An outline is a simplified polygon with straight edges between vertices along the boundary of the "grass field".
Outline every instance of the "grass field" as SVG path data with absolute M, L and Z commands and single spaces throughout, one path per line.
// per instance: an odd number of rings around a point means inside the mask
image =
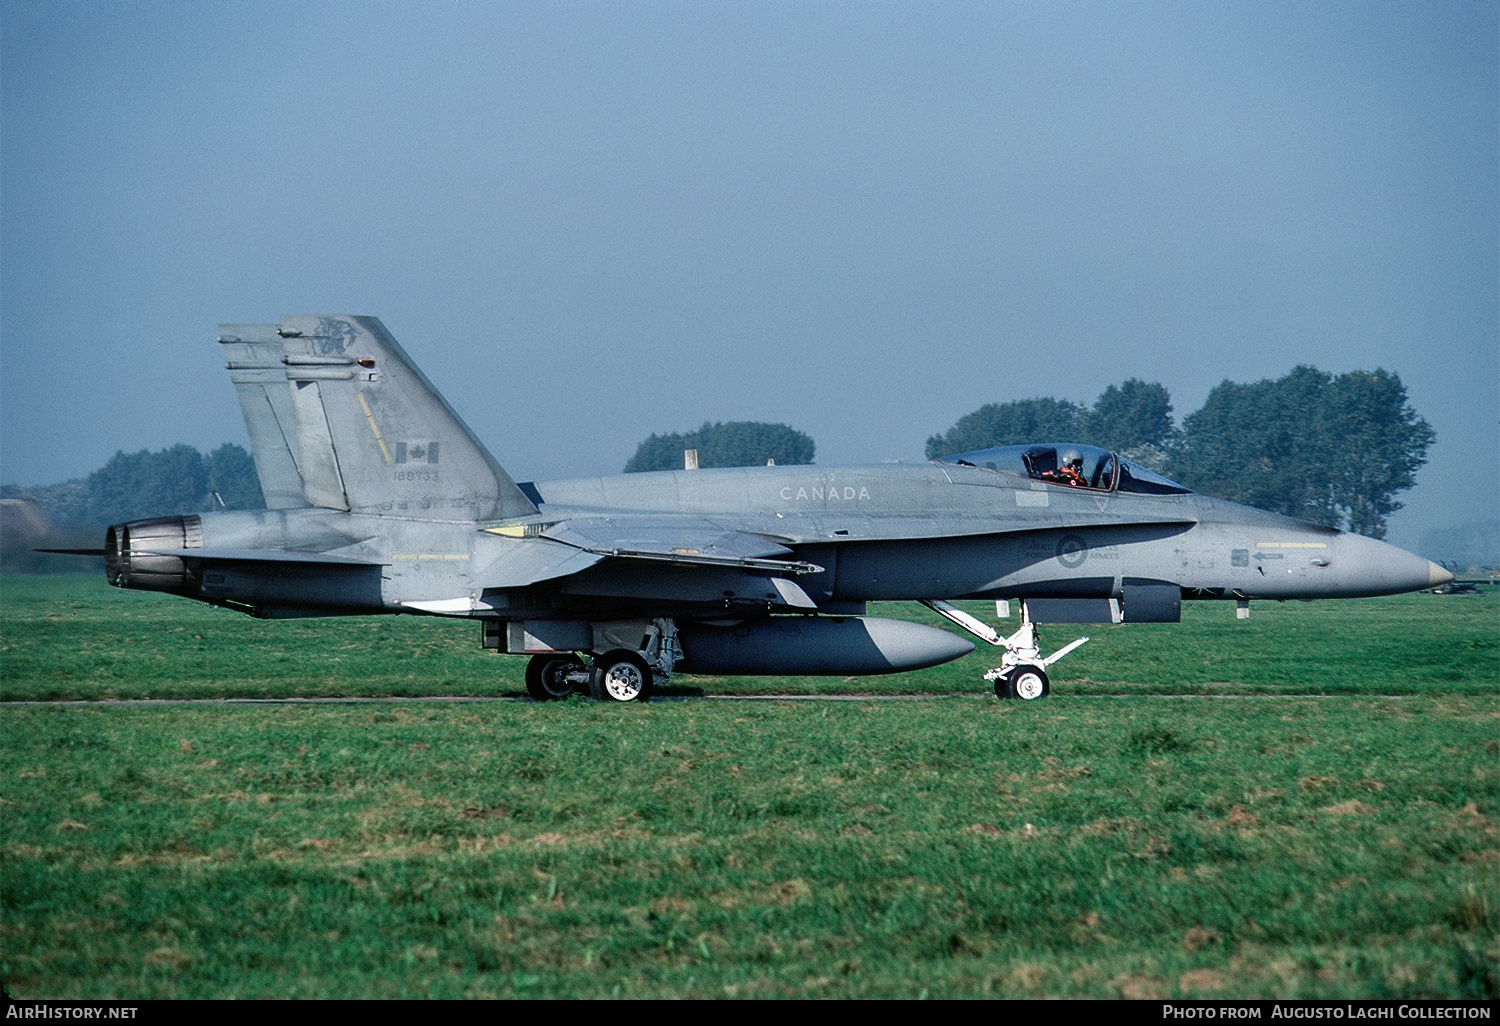
M 524 658 L 497 655 L 480 649 L 478 625 L 447 619 L 399 616 L 266 622 L 166 595 L 108 588 L 100 576 L 0 578 L 0 700 L 39 699 L 523 695 Z M 1236 621 L 1232 602 L 1185 603 L 1183 624 L 1040 628 L 1048 652 L 1087 632 L 1094 639 L 1054 667 L 1061 695 L 1207 694 L 1494 695 L 1500 685 L 1500 592 L 1476 597 L 1407 596 L 1319 603 L 1255 603 L 1250 621 Z M 677 678 L 667 694 L 980 694 L 983 671 L 1000 661 L 987 645 L 984 650 L 932 670 L 870 678 Z M 957 629 L 916 603 L 873 605 L 871 613 Z M 993 604 L 973 603 L 966 607 L 993 623 Z M 1014 618 L 999 623 L 1008 633 L 1018 625 Z
M 1183 625 L 1106 628 L 1059 667 L 1052 698 L 1004 704 L 983 692 L 984 653 L 932 671 L 884 679 L 680 680 L 677 692 L 915 694 L 912 701 L 683 701 L 636 707 L 518 702 L 350 705 L 11 705 L 0 710 L 0 822 L 4 825 L 0 972 L 11 995 L 91 997 L 664 996 L 1494 997 L 1496 993 L 1500 782 L 1500 595 L 1259 606 L 1245 624 L 1226 605 L 1189 606 Z M 0 688 L 11 699 L 519 694 L 522 661 L 481 652 L 472 626 L 411 618 L 263 623 L 160 596 L 116 592 L 89 578 L 6 579 L 0 592 Z M 1049 647 L 1074 636 L 1051 628 Z

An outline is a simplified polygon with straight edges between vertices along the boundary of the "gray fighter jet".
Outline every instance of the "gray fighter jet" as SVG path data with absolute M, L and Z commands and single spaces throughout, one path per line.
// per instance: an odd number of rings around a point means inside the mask
M 604 700 L 641 701 L 674 673 L 867 675 L 929 667 L 966 655 L 975 645 L 943 629 L 865 615 L 868 601 L 919 600 L 1001 651 L 1001 665 L 986 674 L 1000 697 L 1033 699 L 1049 693 L 1048 668 L 1083 640 L 1044 658 L 1036 623 L 1178 622 L 1183 599 L 1233 600 L 1244 617 L 1250 600 L 1383 595 L 1428 588 L 1452 579 L 1445 569 L 1387 544 L 1196 494 L 1112 452 L 1084 445 L 1045 442 L 947 456 L 926 464 L 833 468 L 793 466 L 690 470 L 533 483 L 513 481 L 375 317 L 293 316 L 276 325 L 224 325 L 220 339 L 244 413 L 268 510 L 193 514 L 111 526 L 104 551 L 108 579 L 115 586 L 167 592 L 267 618 L 407 613 L 477 620 L 485 648 L 528 656 L 527 689 L 539 701 L 586 690 Z M 949 603 L 960 598 L 1019 603 L 1020 629 L 1006 636 Z

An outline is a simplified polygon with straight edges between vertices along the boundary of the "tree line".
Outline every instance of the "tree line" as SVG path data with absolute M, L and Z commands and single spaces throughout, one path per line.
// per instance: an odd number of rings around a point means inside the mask
M 1166 472 L 1193 490 L 1381 539 L 1385 535 L 1390 515 L 1404 506 L 1394 496 L 1412 487 L 1436 434 L 1425 419 L 1417 415 L 1398 376 L 1383 370 L 1357 371 L 1335 376 L 1301 365 L 1281 378 L 1244 385 L 1225 381 L 1212 391 L 1202 408 L 1185 418 L 1169 449 Z
M 219 509 L 263 509 L 265 504 L 252 457 L 243 447 L 227 442 L 207 455 L 184 443 L 156 451 L 118 452 L 102 467 L 84 478 L 46 486 L 23 487 L 12 484 L 0 486 L 0 499 L 24 499 L 36 504 L 58 529 L 91 528 L 154 516 Z
M 784 424 L 743 421 L 705 423 L 697 430 L 684 433 L 653 434 L 642 443 L 623 469 L 625 473 L 684 469 L 684 450 L 697 450 L 700 468 L 754 466 L 763 465 L 772 460 L 779 465 L 804 465 L 813 463 L 816 446 L 811 437 Z
M 928 459 L 959 452 L 1039 441 L 1072 441 L 1112 449 L 1160 471 L 1163 451 L 1173 436 L 1172 406 L 1168 390 L 1162 385 L 1131 378 L 1119 386 L 1109 385 L 1090 408 L 1070 401 L 1051 398 L 1035 398 L 1003 403 L 989 403 L 960 418 L 945 434 L 931 436 L 925 445 Z

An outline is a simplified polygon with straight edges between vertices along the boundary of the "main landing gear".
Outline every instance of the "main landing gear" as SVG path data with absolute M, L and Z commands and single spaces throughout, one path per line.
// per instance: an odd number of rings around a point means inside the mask
M 573 653 L 547 653 L 533 656 L 527 666 L 525 677 L 527 691 L 534 700 L 541 701 L 564 699 L 575 691 L 588 686 L 589 669 L 581 658 Z
M 591 667 L 590 689 L 594 699 L 605 699 L 618 702 L 650 701 L 653 682 L 653 673 L 643 658 L 636 653 L 617 649 L 595 659 Z
M 597 655 L 587 662 L 577 653 L 557 652 L 534 655 L 528 664 L 525 675 L 527 691 L 535 701 L 563 700 L 575 692 L 586 692 L 596 699 L 624 703 L 649 701 L 655 686 L 668 682 L 675 664 L 682 654 L 674 621 L 670 619 L 657 619 L 643 626 L 640 649 L 614 648 Z M 610 635 L 616 638 L 627 631 L 613 630 Z
M 1050 682 L 1046 671 L 1052 665 L 1088 641 L 1088 637 L 1079 638 L 1046 658 L 1042 657 L 1035 626 L 1030 617 L 1026 602 L 1021 600 L 1021 628 L 1009 637 L 1002 636 L 983 622 L 944 601 L 923 599 L 923 604 L 991 645 L 1004 646 L 1001 665 L 987 672 L 984 679 L 993 683 L 997 698 L 1006 699 L 1034 700 L 1050 694 Z

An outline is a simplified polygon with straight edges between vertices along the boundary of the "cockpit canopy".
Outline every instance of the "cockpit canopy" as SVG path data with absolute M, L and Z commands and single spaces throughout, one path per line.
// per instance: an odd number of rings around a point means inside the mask
M 1187 494 L 1189 489 L 1106 449 L 1082 444 L 1051 442 L 984 449 L 939 457 L 935 462 L 951 465 L 973 467 L 1021 476 L 1063 486 L 1101 491 L 1117 491 L 1147 494 Z

